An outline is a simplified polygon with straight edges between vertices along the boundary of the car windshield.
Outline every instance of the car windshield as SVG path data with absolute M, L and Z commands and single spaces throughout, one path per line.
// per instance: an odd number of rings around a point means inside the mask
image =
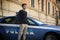
M 31 19 L 34 20 L 36 22 L 41 25 L 45 23 L 39 21 L 35 19 Z
M 49 24 L 45 24 L 42 22 L 38 20 L 34 19 L 31 19 L 34 21 L 40 25 L 38 26 L 42 26 L 45 25 L 44 26 Z

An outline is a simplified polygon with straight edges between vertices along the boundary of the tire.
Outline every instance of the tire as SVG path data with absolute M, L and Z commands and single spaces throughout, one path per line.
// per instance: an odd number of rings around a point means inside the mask
M 58 40 L 57 36 L 53 35 L 54 34 L 50 34 L 46 36 L 44 40 Z
M 0 33 L 0 40 L 2 40 L 2 35 Z
M 5 40 L 4 36 L 1 34 L 0 35 L 0 40 Z

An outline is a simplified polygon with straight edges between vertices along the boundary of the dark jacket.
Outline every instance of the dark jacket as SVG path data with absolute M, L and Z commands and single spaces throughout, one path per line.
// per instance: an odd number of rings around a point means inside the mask
M 27 24 L 27 12 L 23 10 L 21 10 L 17 13 L 16 18 L 16 24 Z

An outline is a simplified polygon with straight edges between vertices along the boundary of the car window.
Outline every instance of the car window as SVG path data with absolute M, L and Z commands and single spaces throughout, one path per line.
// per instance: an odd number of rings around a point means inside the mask
M 15 23 L 15 19 L 14 21 L 15 18 L 4 18 L 6 19 L 2 20 L 2 23 L 6 23 L 10 24 Z
M 36 26 L 36 23 L 29 19 L 28 20 L 28 25 L 35 26 Z
M 12 17 L 8 18 L 10 17 L 6 18 L 2 21 L 2 23 L 13 24 L 17 24 L 14 22 L 16 22 L 14 17 Z M 35 26 L 36 26 L 36 23 L 29 19 L 27 19 L 28 23 L 28 25 Z
M 44 24 L 44 23 L 35 19 L 31 19 L 33 20 L 39 24 Z

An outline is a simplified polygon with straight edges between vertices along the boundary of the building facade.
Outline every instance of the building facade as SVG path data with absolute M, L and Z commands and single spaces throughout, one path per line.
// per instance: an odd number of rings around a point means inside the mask
M 58 25 L 60 25 L 60 0 L 55 1 L 57 2 L 56 6 L 57 4 L 57 12 L 58 16 L 57 14 L 58 20 Z
M 27 4 L 27 8 L 28 16 L 34 18 L 43 22 L 46 24 L 52 25 L 56 25 L 56 12 L 57 8 L 55 4 L 56 4 L 56 0 L 0 0 L 0 16 L 15 16 L 17 14 L 15 13 L 22 9 L 21 6 L 22 3 L 26 3 Z

